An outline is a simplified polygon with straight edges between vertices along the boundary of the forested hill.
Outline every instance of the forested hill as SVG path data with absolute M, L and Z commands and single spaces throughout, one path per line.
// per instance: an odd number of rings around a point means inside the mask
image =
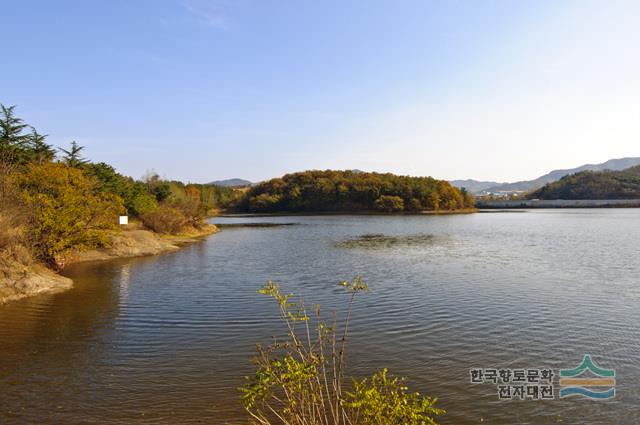
M 600 172 L 586 171 L 566 176 L 555 182 L 546 185 L 538 190 L 531 193 L 529 197 L 535 199 L 564 199 L 573 200 L 596 199 L 640 199 L 640 166 L 636 166 L 620 171 L 604 171 Z
M 369 211 L 392 212 L 416 212 L 426 210 L 454 210 L 474 207 L 474 198 L 465 191 L 456 188 L 446 181 L 436 179 L 429 177 L 414 177 L 375 173 L 331 170 L 321 171 L 314 170 L 290 174 L 261 183 L 248 190 L 238 207 L 243 212 L 348 212 Z

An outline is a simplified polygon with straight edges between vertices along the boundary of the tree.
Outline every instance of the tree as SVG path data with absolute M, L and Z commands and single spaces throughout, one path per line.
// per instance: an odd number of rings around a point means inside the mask
M 434 210 L 439 210 L 440 208 L 441 198 L 440 196 L 436 191 L 429 196 L 427 205 L 429 209 Z
M 467 191 L 468 190 L 464 187 L 460 189 L 461 195 L 462 193 L 464 206 L 466 208 L 471 208 L 474 206 L 475 202 L 475 197 L 471 193 Z
M 80 168 L 89 161 L 81 156 L 81 152 L 85 147 L 79 145 L 76 141 L 72 141 L 70 149 L 68 150 L 61 148 L 60 147 L 60 151 L 66 155 L 62 158 L 63 163 L 70 167 L 75 168 Z
M 156 200 L 159 202 L 166 200 L 171 194 L 170 186 L 166 181 L 162 180 L 158 174 L 153 171 L 149 171 L 144 178 L 144 182 L 146 183 L 149 193 L 155 196 Z
M 134 182 L 131 187 L 131 192 L 130 190 L 129 195 L 125 200 L 125 206 L 131 215 L 139 217 L 145 214 L 155 211 L 158 207 L 158 203 L 155 196 L 154 196 L 148 192 L 145 185 L 140 182 Z
M 408 205 L 405 206 L 405 210 L 406 209 L 413 212 L 418 212 L 422 210 L 423 208 L 421 202 L 416 198 L 411 198 L 409 201 Z
M 394 196 L 382 195 L 375 202 L 375 207 L 380 211 L 389 213 L 394 212 L 399 212 L 404 210 L 404 203 L 403 199 L 398 196 Z
M 460 190 L 452 186 L 449 182 L 436 180 L 430 177 L 415 177 L 390 174 L 327 170 L 323 171 L 314 170 L 284 175 L 282 178 L 273 179 L 251 187 L 237 204 L 239 210 L 250 212 L 281 211 L 309 212 L 346 211 L 411 211 L 415 212 L 425 209 L 437 210 L 442 209 L 453 210 L 465 207 L 473 207 L 473 197 L 463 195 Z
M 147 187 L 144 183 L 135 181 L 130 177 L 126 177 L 118 173 L 111 165 L 102 162 L 100 163 L 88 163 L 83 166 L 83 171 L 88 175 L 96 179 L 97 183 L 96 190 L 101 192 L 118 194 L 123 200 L 128 213 L 137 217 L 155 210 L 158 206 L 155 196 L 149 192 Z
M 0 103 L 0 161 L 9 164 L 15 164 L 24 161 L 26 153 L 26 146 L 28 142 L 28 136 L 23 133 L 25 129 L 29 126 L 24 123 L 22 119 L 16 117 L 14 112 L 16 105 L 7 107 Z
M 277 207 L 280 201 L 280 197 L 276 195 L 270 195 L 265 193 L 252 198 L 251 197 L 250 203 L 250 207 L 252 211 L 261 212 L 272 212 L 277 211 Z
M 28 139 L 28 146 L 30 161 L 41 165 L 46 162 L 51 162 L 55 157 L 55 149 L 50 145 L 45 142 L 47 135 L 42 135 L 37 132 L 35 128 L 31 127 L 31 133 Z
M 636 199 L 640 198 L 640 166 L 634 166 L 624 170 L 616 171 L 609 170 L 597 172 L 593 171 L 585 171 L 565 176 L 558 181 L 547 184 L 541 188 L 529 194 L 528 198 L 551 199 Z
M 47 135 L 39 134 L 35 128 L 23 122 L 23 120 L 15 116 L 15 106 L 6 107 L 0 103 L 0 161 L 6 164 L 19 165 L 23 165 L 29 162 L 35 162 L 40 164 L 52 161 L 55 156 L 55 151 L 52 146 L 45 142 Z M 25 133 L 26 128 L 30 129 L 30 133 Z
M 117 195 L 110 193 L 100 193 L 96 191 L 95 181 L 86 177 L 81 170 L 58 163 L 46 163 L 41 165 L 29 164 L 24 172 L 16 176 L 17 184 L 21 191 L 23 200 L 29 212 L 28 221 L 28 234 L 36 256 L 48 266 L 59 269 L 64 266 L 66 254 L 72 249 L 82 249 L 98 247 L 107 243 L 109 239 L 109 231 L 117 229 L 118 216 L 124 212 L 122 199 Z

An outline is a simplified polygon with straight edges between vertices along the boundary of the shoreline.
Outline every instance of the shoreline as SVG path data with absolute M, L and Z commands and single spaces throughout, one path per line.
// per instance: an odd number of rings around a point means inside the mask
M 107 261 L 115 259 L 140 257 L 157 255 L 178 250 L 183 246 L 199 241 L 219 231 L 217 226 L 207 223 L 202 229 L 190 231 L 180 235 L 161 235 L 151 231 L 137 228 L 125 229 L 118 233 L 114 233 L 111 245 L 104 248 L 72 253 L 66 265 L 88 262 Z M 40 264 L 36 263 L 28 266 L 15 263 L 7 266 L 7 270 L 0 271 L 0 305 L 37 295 L 64 291 L 73 288 L 72 280 Z
M 111 246 L 98 249 L 78 252 L 71 254 L 70 258 L 67 265 L 87 262 L 100 261 L 107 261 L 112 259 L 140 257 L 158 255 L 163 253 L 175 251 L 188 244 L 196 242 L 219 231 L 219 227 L 208 223 L 201 229 L 174 235 L 162 235 L 146 229 L 133 228 L 127 229 L 113 235 Z
M 636 208 L 640 207 L 640 199 L 582 199 L 578 200 L 572 199 L 557 199 L 553 200 L 545 199 L 532 199 L 530 200 L 490 200 L 484 201 L 480 200 L 476 201 L 476 207 L 483 210 L 519 208 L 536 209 L 586 208 Z
M 2 272 L 6 275 L 0 281 L 0 307 L 5 304 L 25 298 L 37 295 L 53 293 L 65 291 L 73 287 L 73 282 L 72 280 L 57 273 L 40 264 L 35 264 L 28 266 L 20 265 L 16 263 L 9 266 Z
M 372 211 L 328 211 L 306 212 L 284 212 L 262 213 L 239 213 L 225 212 L 214 217 L 228 217 L 232 218 L 245 217 L 266 217 L 309 216 L 337 216 L 341 215 L 350 216 L 409 216 L 432 215 L 472 214 L 479 212 L 479 208 L 466 208 L 455 210 L 426 210 L 414 212 L 399 212 L 391 213 Z

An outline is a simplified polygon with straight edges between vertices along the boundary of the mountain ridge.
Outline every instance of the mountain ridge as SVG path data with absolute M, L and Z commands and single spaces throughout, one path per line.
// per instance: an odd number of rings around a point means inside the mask
M 226 179 L 213 181 L 206 184 L 221 186 L 224 187 L 236 187 L 249 186 L 254 184 L 250 181 L 244 179 L 238 178 L 229 178 L 231 179 Z
M 529 194 L 530 197 L 535 199 L 554 200 L 560 199 L 567 200 L 577 200 L 628 199 L 640 199 L 640 164 L 621 170 L 613 170 L 597 171 L 585 170 L 577 173 L 564 176 L 560 180 L 552 182 Z
M 565 169 L 557 169 L 532 180 L 526 180 L 508 183 L 498 183 L 491 185 L 493 182 L 479 181 L 471 179 L 461 180 L 451 180 L 450 183 L 457 187 L 464 187 L 472 193 L 478 193 L 487 192 L 491 193 L 504 192 L 526 192 L 536 190 L 542 187 L 546 184 L 560 180 L 562 177 L 584 171 L 606 171 L 604 170 L 618 171 L 638 165 L 640 165 L 640 157 L 622 157 L 608 160 L 602 163 L 594 164 L 584 164 L 575 168 Z M 461 186 L 466 183 L 469 186 Z

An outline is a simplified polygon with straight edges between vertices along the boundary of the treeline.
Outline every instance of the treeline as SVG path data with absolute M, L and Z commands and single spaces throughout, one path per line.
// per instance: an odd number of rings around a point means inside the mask
M 550 183 L 529 194 L 528 198 L 553 200 L 560 199 L 576 200 L 595 199 L 640 199 L 640 166 L 635 166 L 621 171 L 604 171 L 600 172 L 586 171 L 566 176 L 555 182 Z
M 240 211 L 257 213 L 266 212 L 352 212 L 375 211 L 391 213 L 396 212 L 408 212 L 454 210 L 474 207 L 474 199 L 472 195 L 454 187 L 446 181 L 438 180 L 428 177 L 413 177 L 390 174 L 327 170 L 298 172 L 264 182 L 250 188 L 239 202 L 237 207 Z
M 139 221 L 146 227 L 159 233 L 175 233 L 202 226 L 204 217 L 214 209 L 231 202 L 236 195 L 232 189 L 208 185 L 192 184 L 164 180 L 152 172 L 140 181 L 119 173 L 107 163 L 94 163 L 83 157 L 83 147 L 72 141 L 70 149 L 56 149 L 46 141 L 47 136 L 38 132 L 15 115 L 15 107 L 0 106 L 0 263 L 15 260 L 25 263 L 34 258 L 54 268 L 63 267 L 67 252 L 108 245 L 111 234 L 118 229 L 118 215 L 126 214 Z

